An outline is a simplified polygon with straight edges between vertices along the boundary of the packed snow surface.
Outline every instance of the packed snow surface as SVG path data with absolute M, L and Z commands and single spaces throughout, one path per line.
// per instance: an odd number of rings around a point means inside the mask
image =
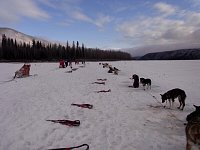
M 193 104 L 200 105 L 200 60 L 194 60 L 192 61 L 125 61 L 107 62 L 120 70 L 118 76 L 108 72 L 108 68 L 104 68 L 97 62 L 86 62 L 85 67 L 81 64 L 77 65 L 73 64 L 73 68 L 78 68 L 70 73 L 71 68 L 59 68 L 59 63 L 31 63 L 30 76 L 25 78 L 19 78 L 12 80 L 14 73 L 22 67 L 23 63 L 0 63 L 0 150 L 41 150 L 57 148 L 78 146 L 85 143 L 89 145 L 91 150 L 184 150 L 186 142 L 184 125 L 186 116 L 194 110 Z M 173 108 L 163 108 L 160 95 L 174 88 L 182 88 L 187 94 L 186 105 L 183 111 L 176 108 L 179 104 L 176 98 Z M 139 88 L 132 88 L 133 80 L 130 79 L 133 74 L 139 75 L 139 77 L 150 78 L 152 81 L 151 89 L 143 90 L 141 83 Z M 47 121 L 45 121 L 51 119 L 80 120 L 80 126 L 76 127 L 71 127 Z M 70 105 L 73 103 L 82 104 L 87 103 L 93 105 L 93 109 L 82 108 Z M 96 79 L 107 79 L 104 84 L 96 84 L 93 82 L 100 82 Z M 111 92 L 97 93 L 97 91 L 111 89 Z M 84 148 L 79 148 L 79 150 L 84 150 Z

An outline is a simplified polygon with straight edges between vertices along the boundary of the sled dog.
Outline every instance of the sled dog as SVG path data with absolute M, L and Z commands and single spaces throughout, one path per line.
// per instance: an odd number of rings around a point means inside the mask
M 143 86 L 145 91 L 145 89 L 146 85 L 148 90 L 149 86 L 151 90 L 151 79 L 140 78 L 140 82 Z
M 139 76 L 135 74 L 133 76 L 132 74 L 132 79 L 134 79 L 133 86 L 134 88 L 138 88 L 139 86 Z
M 173 108 L 173 104 L 175 100 L 175 98 L 178 98 L 180 105 L 180 106 L 176 108 L 183 110 L 184 109 L 186 96 L 185 91 L 181 89 L 177 88 L 174 89 L 170 90 L 163 94 L 159 94 L 161 95 L 162 103 L 166 102 L 167 104 L 167 100 L 168 100 L 170 104 L 170 109 L 172 105 Z M 182 109 L 181 107 L 182 105 Z
M 192 148 L 192 146 L 197 146 L 200 150 L 200 106 L 195 106 L 195 105 L 193 106 L 197 109 L 195 111 L 188 115 L 186 119 L 188 122 L 188 123 L 185 129 L 186 137 L 186 150 L 191 150 Z

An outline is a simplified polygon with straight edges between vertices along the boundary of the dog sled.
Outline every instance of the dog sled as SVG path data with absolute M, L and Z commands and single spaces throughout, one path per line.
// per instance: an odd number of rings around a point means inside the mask
M 32 65 L 28 64 L 24 64 L 20 69 L 15 72 L 15 74 L 14 78 L 21 78 L 30 76 L 30 66 Z

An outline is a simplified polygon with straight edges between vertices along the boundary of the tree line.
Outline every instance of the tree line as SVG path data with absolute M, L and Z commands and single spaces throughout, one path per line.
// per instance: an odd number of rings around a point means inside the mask
M 0 48 L 0 60 L 17 61 L 56 61 L 62 59 L 67 59 L 72 61 L 77 60 L 92 60 L 96 61 L 105 60 L 130 60 L 132 56 L 128 53 L 120 51 L 108 50 L 103 50 L 96 48 L 86 48 L 84 44 L 80 45 L 78 41 L 76 42 L 72 41 L 74 42 L 70 45 L 67 40 L 67 42 L 65 46 L 64 46 L 60 44 L 53 43 L 55 44 L 48 43 L 50 44 L 45 44 L 40 41 L 32 40 L 32 43 L 28 43 L 22 42 L 19 43 L 15 40 L 17 39 L 7 38 L 5 34 L 3 35 L 2 36 L 2 40 Z

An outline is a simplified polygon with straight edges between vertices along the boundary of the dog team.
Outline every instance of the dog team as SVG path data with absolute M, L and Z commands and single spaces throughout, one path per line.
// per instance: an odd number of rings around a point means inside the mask
M 187 114 L 186 121 L 187 119 L 187 124 L 185 128 L 186 140 L 186 150 L 192 150 L 193 145 L 194 146 L 197 146 L 199 150 L 200 150 L 200 106 L 198 106 L 194 105 L 195 109 L 195 111 L 194 111 L 188 115 Z M 162 103 L 166 103 L 169 102 L 169 108 L 173 108 L 174 103 L 175 99 L 178 99 L 179 103 L 178 109 L 183 110 L 185 106 L 186 94 L 184 90 L 177 88 L 173 88 L 175 89 L 172 89 L 163 94 L 160 94 Z M 135 74 L 129 79 L 135 80 L 133 82 L 133 86 L 130 86 L 134 88 L 139 88 L 140 83 L 143 87 L 143 90 L 146 90 L 151 89 L 152 82 L 151 79 L 147 78 L 139 78 L 139 76 Z M 105 68 L 109 68 L 108 74 L 109 73 L 114 73 L 115 75 L 115 71 L 117 71 L 117 75 L 119 70 L 115 68 L 111 68 L 113 67 L 107 63 L 102 63 L 104 69 Z
M 185 129 L 186 139 L 186 150 L 192 150 L 192 146 L 197 146 L 199 149 L 200 150 L 200 106 L 198 106 L 194 105 L 194 106 L 196 110 L 190 114 L 186 117 L 187 122 L 188 122 Z M 177 88 L 173 88 L 175 89 L 170 90 L 163 94 L 159 94 L 161 95 L 162 103 L 169 102 L 169 107 L 172 108 L 173 108 L 173 104 L 176 98 L 178 99 L 180 105 L 177 108 L 181 110 L 183 110 L 185 106 L 185 104 L 186 94 L 184 90 Z M 134 80 L 133 85 L 134 88 L 138 88 L 140 82 L 142 85 L 144 90 L 151 88 L 151 79 L 147 78 L 148 79 L 143 78 L 139 78 L 139 76 L 135 74 L 129 79 L 133 79 Z

